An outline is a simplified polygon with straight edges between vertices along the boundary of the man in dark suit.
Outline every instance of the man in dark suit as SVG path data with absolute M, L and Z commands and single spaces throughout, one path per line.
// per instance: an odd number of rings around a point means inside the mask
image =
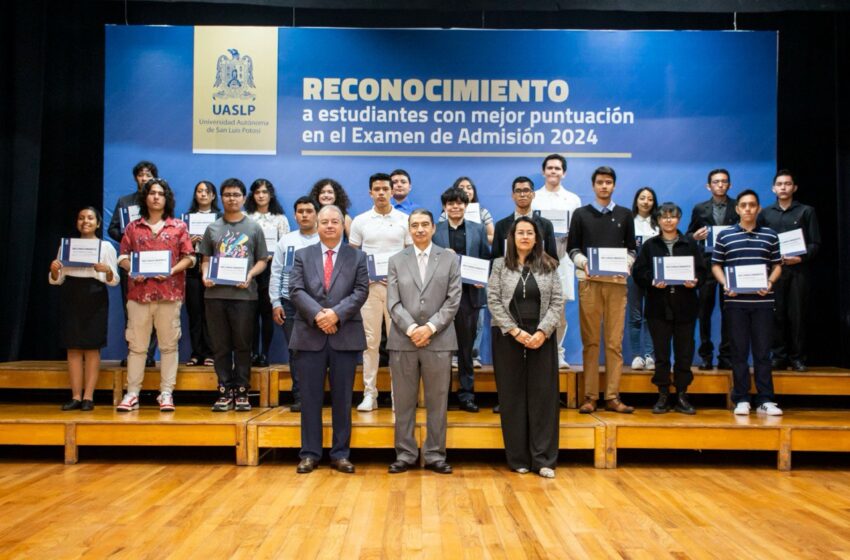
M 529 177 L 519 176 L 512 182 L 512 195 L 515 205 L 515 210 L 513 214 L 506 217 L 496 223 L 492 249 L 492 258 L 494 259 L 505 256 L 505 244 L 508 233 L 515 220 L 521 216 L 526 216 L 535 221 L 540 229 L 544 242 L 544 251 L 557 260 L 558 258 L 553 226 L 549 220 L 538 216 L 533 216 L 532 207 L 532 202 L 535 196 L 534 185 Z
M 706 262 L 711 262 L 712 247 L 706 240 L 714 237 L 710 235 L 712 226 L 731 226 L 738 223 L 739 217 L 735 210 L 735 203 L 727 196 L 731 185 L 729 172 L 724 169 L 715 169 L 709 172 L 706 188 L 711 192 L 713 198 L 694 206 L 686 235 L 699 242 L 704 251 Z M 700 302 L 699 319 L 700 345 L 698 351 L 701 361 L 699 368 L 705 370 L 713 368 L 713 354 L 714 346 L 711 339 L 711 318 L 714 310 L 718 285 L 712 275 L 708 275 L 704 283 L 699 289 L 699 298 Z M 721 339 L 718 351 L 718 367 L 722 369 L 731 369 L 730 348 L 727 330 L 723 316 L 723 305 L 724 297 L 723 290 L 719 290 L 721 309 Z
M 354 374 L 358 356 L 367 347 L 360 311 L 368 296 L 368 274 L 366 254 L 342 242 L 344 216 L 338 207 L 330 205 L 322 208 L 318 215 L 319 243 L 296 251 L 293 268 L 290 274 L 290 296 L 297 312 L 289 347 L 296 352 L 294 360 L 300 374 L 302 407 L 301 416 L 301 460 L 297 468 L 298 473 L 312 473 L 322 455 L 322 407 L 325 373 L 329 371 L 332 406 L 333 437 L 330 455 L 332 468 L 344 473 L 354 473 L 354 465 L 350 462 L 351 408 Z
M 387 282 L 387 303 L 394 327 L 389 331 L 387 343 L 390 359 L 395 410 L 395 445 L 397 460 L 390 465 L 389 472 L 394 474 L 408 470 L 418 458 L 418 447 L 414 437 L 419 379 L 423 380 L 427 415 L 426 425 L 427 433 L 423 449 L 425 467 L 441 474 L 450 474 L 453 468 L 445 461 L 447 399 L 450 382 L 452 352 L 458 347 L 453 321 L 461 300 L 460 265 L 455 254 L 432 243 L 434 228 L 433 216 L 427 209 L 415 209 L 409 217 L 409 230 L 414 243 L 389 259 Z
M 490 251 L 484 226 L 464 219 L 466 208 L 469 200 L 464 189 L 452 187 L 445 191 L 441 196 L 442 205 L 447 217 L 446 221 L 438 223 L 433 238 L 434 245 L 451 249 L 457 254 L 482 259 L 490 260 Z M 462 410 L 477 413 L 479 408 L 474 399 L 474 374 L 472 353 L 480 309 L 486 304 L 486 294 L 483 285 L 462 284 L 459 312 L 455 315 L 454 326 L 457 337 L 458 353 L 458 379 L 459 383 L 458 398 Z

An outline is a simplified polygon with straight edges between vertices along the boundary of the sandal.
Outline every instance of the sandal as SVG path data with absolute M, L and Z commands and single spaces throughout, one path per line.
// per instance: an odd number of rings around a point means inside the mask
M 208 366 L 212 367 L 216 364 L 215 363 L 213 358 L 206 358 L 205 360 L 204 358 L 203 364 L 204 366 Z
M 185 365 L 188 366 L 197 366 L 201 363 L 200 362 L 199 358 L 193 356 L 187 361 Z

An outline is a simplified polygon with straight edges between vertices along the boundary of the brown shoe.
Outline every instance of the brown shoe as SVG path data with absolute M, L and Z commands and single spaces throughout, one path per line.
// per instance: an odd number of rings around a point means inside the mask
M 579 413 L 584 414 L 588 414 L 592 413 L 596 411 L 596 400 L 589 397 L 585 397 L 583 404 L 579 407 Z
M 345 458 L 333 460 L 330 463 L 331 468 L 336 470 L 339 472 L 347 474 L 351 474 L 355 472 L 355 467 L 349 460 Z
M 606 410 L 615 412 L 619 413 L 630 414 L 634 412 L 634 407 L 626 405 L 618 398 L 616 397 L 611 399 L 606 400 Z

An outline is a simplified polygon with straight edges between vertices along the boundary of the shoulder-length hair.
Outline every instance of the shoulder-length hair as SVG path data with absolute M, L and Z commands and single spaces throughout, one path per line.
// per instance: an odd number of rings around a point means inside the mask
M 315 183 L 311 189 L 308 196 L 316 201 L 320 207 L 319 196 L 325 185 L 330 185 L 334 192 L 335 199 L 333 204 L 342 210 L 343 214 L 347 215 L 351 205 L 349 197 L 341 184 L 337 181 L 331 178 L 322 178 Z
M 208 180 L 201 180 L 194 187 L 192 195 L 192 201 L 189 209 L 189 213 L 194 213 L 198 212 L 199 208 L 196 198 L 196 193 L 199 186 L 203 184 L 212 195 L 211 210 L 217 213 L 221 213 L 218 201 L 218 193 L 214 184 Z
M 507 248 L 505 254 L 505 266 L 510 269 L 516 271 L 520 269 L 518 254 L 515 241 L 515 234 L 517 227 L 520 223 L 527 223 L 532 225 L 535 233 L 535 243 L 530 254 L 526 257 L 525 266 L 529 267 L 533 273 L 549 273 L 555 271 L 558 266 L 558 262 L 550 256 L 544 252 L 543 245 L 544 241 L 539 226 L 535 221 L 528 217 L 522 216 L 514 221 L 509 231 L 507 239 Z
M 163 218 L 173 218 L 175 204 L 173 191 L 167 181 L 161 178 L 152 178 L 143 185 L 140 195 L 140 215 L 146 219 L 150 217 L 146 199 L 150 192 L 153 186 L 159 185 L 163 189 L 165 197 L 165 204 L 163 212 Z
M 255 180 L 250 187 L 250 192 L 244 204 L 245 210 L 249 213 L 254 213 L 257 211 L 257 207 L 254 197 L 255 191 L 264 186 L 267 188 L 270 197 L 268 210 L 269 214 L 278 215 L 284 214 L 284 211 L 276 196 L 274 187 L 270 181 L 266 179 L 261 178 Z
M 632 208 L 632 212 L 635 216 L 639 216 L 637 202 L 641 194 L 645 191 L 649 192 L 653 198 L 653 203 L 649 213 L 651 226 L 655 228 L 658 227 L 657 217 L 658 207 L 658 198 L 654 190 L 648 186 L 644 186 L 637 189 L 634 196 Z

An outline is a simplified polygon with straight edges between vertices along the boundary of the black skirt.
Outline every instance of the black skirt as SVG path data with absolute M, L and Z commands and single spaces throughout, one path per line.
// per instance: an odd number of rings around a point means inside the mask
M 81 278 L 68 276 L 60 287 L 60 347 L 67 349 L 99 349 L 105 347 L 107 343 L 108 313 L 108 297 L 107 288 L 105 284 L 93 278 Z

